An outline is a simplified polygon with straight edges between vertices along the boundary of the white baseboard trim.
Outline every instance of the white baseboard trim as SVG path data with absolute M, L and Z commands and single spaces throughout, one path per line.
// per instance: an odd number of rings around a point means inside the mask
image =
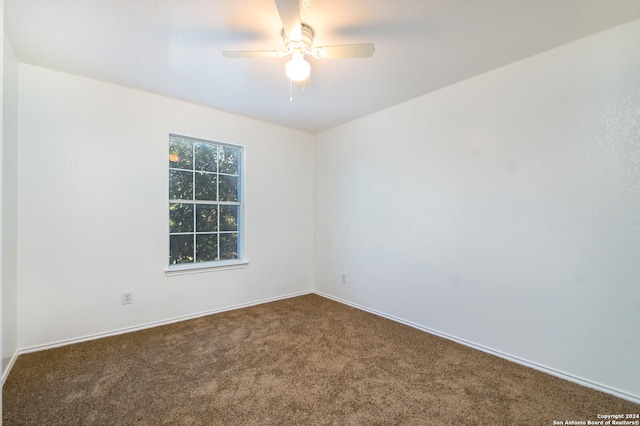
M 623 391 L 586 379 L 534 362 L 524 359 L 463 339 L 438 331 L 404 319 L 351 302 L 339 298 L 316 290 L 313 290 L 315 294 L 369 313 L 403 324 L 427 333 L 435 335 L 507 360 L 551 375 L 592 389 L 600 391 L 640 405 L 640 396 Z
M 245 308 L 262 304 L 296 297 L 313 293 L 309 290 L 254 301 L 200 312 L 159 321 L 155 321 L 136 326 L 122 328 L 106 332 L 88 335 L 77 338 L 67 339 L 40 345 L 36 345 L 19 349 L 14 357 L 15 358 L 20 355 L 69 345 L 118 335 L 142 330 L 198 318 L 214 314 Z M 6 377 L 11 368 L 7 368 Z
M 9 362 L 4 370 L 2 374 L 2 386 L 4 386 L 4 384 L 19 354 L 19 350 L 16 350 L 13 354 Z

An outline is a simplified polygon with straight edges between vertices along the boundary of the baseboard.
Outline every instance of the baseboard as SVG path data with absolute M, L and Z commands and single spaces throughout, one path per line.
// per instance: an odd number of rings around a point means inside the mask
M 497 350 L 447 334 L 395 316 L 351 302 L 339 298 L 316 290 L 312 292 L 318 295 L 369 313 L 388 319 L 449 340 L 507 360 L 554 376 L 595 390 L 600 391 L 640 405 L 640 396 L 623 391 L 549 367 Z
M 2 386 L 4 386 L 4 384 L 19 354 L 19 351 L 16 350 L 13 354 L 9 362 L 4 370 L 2 374 Z
M 20 355 L 69 345 L 118 335 L 142 330 L 184 321 L 214 314 L 245 308 L 275 301 L 287 299 L 304 295 L 311 294 L 311 290 L 308 291 L 298 292 L 270 298 L 262 299 L 254 301 L 196 313 L 172 318 L 164 320 L 151 322 L 140 325 L 118 329 L 107 332 L 93 334 L 75 338 L 58 341 L 41 345 L 36 345 L 29 347 L 19 349 L 14 357 L 15 358 Z M 8 376 L 10 368 L 9 367 L 3 376 Z

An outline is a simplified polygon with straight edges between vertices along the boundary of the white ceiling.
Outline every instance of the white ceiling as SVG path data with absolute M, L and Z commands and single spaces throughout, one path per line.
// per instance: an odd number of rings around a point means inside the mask
M 302 21 L 314 28 L 316 45 L 374 42 L 377 50 L 371 59 L 308 59 L 312 67 L 312 84 L 304 90 L 293 86 L 294 101 L 289 100 L 290 84 L 284 73 L 286 58 L 226 59 L 220 53 L 224 50 L 266 50 L 282 48 L 281 25 L 274 0 L 4 0 L 6 31 L 20 61 L 170 96 L 309 132 L 318 132 L 518 60 L 640 17 L 640 0 L 300 0 Z

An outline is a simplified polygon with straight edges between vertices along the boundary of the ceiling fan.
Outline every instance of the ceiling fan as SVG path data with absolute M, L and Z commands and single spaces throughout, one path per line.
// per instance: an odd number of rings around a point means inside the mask
M 310 64 L 303 58 L 309 54 L 318 59 L 329 58 L 367 58 L 372 56 L 375 50 L 374 43 L 367 43 L 325 46 L 313 46 L 314 31 L 311 27 L 301 22 L 299 0 L 274 0 L 283 26 L 282 33 L 284 49 L 280 50 L 227 51 L 221 52 L 225 57 L 230 58 L 283 57 L 291 54 L 291 59 L 286 63 L 285 71 L 290 80 L 298 82 L 308 82 L 310 71 Z

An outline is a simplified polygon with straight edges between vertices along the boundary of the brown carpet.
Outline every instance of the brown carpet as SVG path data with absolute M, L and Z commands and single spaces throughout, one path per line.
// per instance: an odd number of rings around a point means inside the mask
M 315 295 L 307 295 L 132 333 L 19 356 L 3 389 L 3 425 L 315 425 L 552 425 L 554 420 L 596 420 L 599 413 L 639 413 L 640 406 L 551 376 Z

